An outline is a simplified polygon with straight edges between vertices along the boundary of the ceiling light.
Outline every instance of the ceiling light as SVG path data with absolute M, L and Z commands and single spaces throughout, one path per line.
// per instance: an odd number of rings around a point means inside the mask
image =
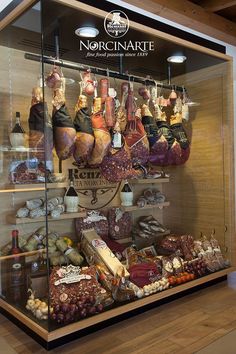
M 173 55 L 175 56 L 171 56 L 167 58 L 167 61 L 173 63 L 183 63 L 187 58 L 185 56 L 179 55 Z
M 82 37 L 92 38 L 96 37 L 99 33 L 99 30 L 93 27 L 83 27 L 76 29 L 75 32 L 76 35 Z

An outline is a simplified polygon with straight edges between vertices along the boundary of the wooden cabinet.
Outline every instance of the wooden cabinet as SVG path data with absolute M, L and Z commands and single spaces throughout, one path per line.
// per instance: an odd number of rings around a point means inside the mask
M 213 229 L 226 259 L 229 260 L 230 267 L 189 282 L 125 304 L 121 303 L 103 312 L 64 326 L 56 326 L 52 321 L 38 320 L 23 308 L 17 307 L 2 297 L 0 301 L 0 307 L 21 322 L 44 341 L 50 343 L 75 332 L 84 330 L 137 309 L 225 276 L 235 268 L 234 178 L 233 148 L 234 144 L 233 130 L 232 91 L 232 59 L 226 55 L 186 41 L 141 24 L 134 20 L 130 11 L 129 31 L 126 36 L 115 39 L 106 32 L 103 25 L 108 12 L 77 1 L 54 0 L 49 2 L 45 1 L 32 7 L 29 0 L 27 11 L 17 14 L 17 19 L 12 15 L 11 22 L 1 22 L 0 43 L 1 62 L 0 67 L 1 80 L 0 85 L 1 102 L 0 107 L 1 122 L 0 133 L 0 215 L 1 233 L 0 248 L 10 241 L 11 230 L 16 227 L 22 236 L 27 237 L 43 225 L 50 231 L 69 236 L 77 243 L 78 239 L 75 230 L 75 218 L 86 216 L 87 211 L 94 209 L 106 211 L 111 206 L 120 206 L 119 194 L 122 183 L 110 183 L 101 176 L 99 169 L 81 169 L 74 165 L 73 157 L 60 162 L 53 150 L 53 173 L 63 172 L 65 180 L 59 183 L 46 182 L 36 183 L 13 183 L 11 175 L 21 161 L 23 164 L 37 156 L 38 150 L 27 148 L 15 149 L 10 146 L 9 135 L 14 125 L 14 112 L 21 111 L 21 120 L 24 130 L 28 133 L 28 121 L 32 88 L 39 84 L 38 80 L 46 77 L 51 72 L 54 61 L 60 67 L 66 80 L 66 101 L 70 115 L 74 118 L 74 109 L 80 90 L 79 82 L 86 69 L 91 69 L 94 79 L 98 80 L 106 75 L 110 77 L 110 86 L 115 88 L 119 99 L 122 82 L 127 81 L 134 87 L 137 106 L 144 103 L 138 92 L 140 86 L 148 86 L 153 79 L 159 94 L 168 99 L 171 90 L 176 90 L 180 96 L 186 87 L 188 94 L 188 100 L 198 101 L 199 105 L 189 106 L 189 119 L 184 125 L 191 143 L 190 157 L 186 163 L 177 165 L 155 166 L 169 174 L 170 178 L 129 180 L 134 192 L 134 206 L 121 208 L 131 213 L 134 225 L 141 216 L 152 215 L 167 227 L 162 236 L 169 233 L 182 234 L 191 234 L 197 239 L 203 234 L 209 237 Z M 16 218 L 16 211 L 29 199 L 63 196 L 68 185 L 68 168 L 73 168 L 76 176 L 75 184 L 79 194 L 81 211 L 77 213 L 63 213 L 58 220 L 50 216 L 33 219 L 27 218 Z M 166 196 L 165 202 L 155 205 L 147 205 L 143 208 L 138 208 L 135 202 L 146 188 L 157 189 Z M 75 29 L 84 26 L 84 21 L 92 22 L 98 27 L 100 34 L 96 39 L 80 38 L 75 35 Z M 187 58 L 185 64 L 167 64 L 167 56 L 179 51 L 183 52 Z M 43 90 L 44 100 L 48 104 L 49 112 L 52 111 L 52 92 L 46 85 Z M 38 250 L 21 254 L 29 264 L 38 258 Z M 0 260 L 2 266 L 12 256 L 2 255 Z M 167 117 L 172 114 L 173 106 L 165 106 Z M 127 235 L 123 243 L 138 241 Z M 152 45 L 146 50 L 141 50 L 144 42 Z M 51 292 L 46 283 L 45 288 L 45 298 Z M 45 248 L 43 251 L 45 258 L 49 251 Z M 35 23 L 29 26 L 28 18 Z M 48 273 L 50 272 L 49 263 L 47 259 Z M 93 97 L 89 96 L 90 105 Z M 145 245 L 144 240 L 140 244 Z

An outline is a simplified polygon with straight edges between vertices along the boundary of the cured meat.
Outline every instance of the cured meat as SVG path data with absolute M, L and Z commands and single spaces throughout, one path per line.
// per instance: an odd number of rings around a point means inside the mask
M 125 145 L 120 149 L 115 149 L 111 147 L 110 148 L 108 154 L 104 157 L 100 167 L 101 174 L 102 174 L 104 178 L 111 182 L 119 182 L 123 180 L 131 178 L 135 178 L 137 176 L 138 172 L 132 168 L 132 164 L 129 151 L 128 150 L 126 145 Z
M 147 163 L 149 159 L 149 142 L 144 128 L 141 119 L 141 109 L 138 109 L 136 112 L 133 120 L 129 120 L 126 128 L 125 135 L 124 133 L 126 143 L 128 146 L 130 151 L 132 163 L 134 165 L 138 164 L 143 165 L 147 164 Z
M 164 154 L 159 156 L 158 154 L 156 157 L 155 164 L 158 165 L 162 166 L 178 164 L 181 158 L 181 150 L 180 146 L 174 137 L 167 121 L 166 120 L 166 116 L 164 112 L 163 112 L 161 116 L 161 119 L 156 122 L 157 126 L 159 129 L 160 138 L 163 144 L 165 138 L 168 145 L 168 151 L 167 149 L 165 156 Z
M 65 104 L 65 98 L 64 91 L 61 87 L 60 89 L 54 90 L 53 96 L 53 102 L 54 110 L 52 120 L 53 126 L 54 140 L 56 152 L 59 159 L 64 160 L 70 157 L 73 153 L 75 144 L 76 136 L 76 131 L 73 124 L 72 120 Z
M 82 75 L 82 91 L 84 91 L 87 95 L 91 95 L 90 96 L 94 94 L 95 87 L 94 86 L 94 81 L 93 81 L 91 76 L 91 72 L 92 71 L 88 70 Z
M 105 118 L 106 126 L 109 128 L 113 128 L 115 125 L 115 120 L 116 122 L 115 115 L 115 102 L 113 98 L 108 96 L 108 97 L 105 98 Z
M 94 137 L 91 120 L 88 107 L 87 97 L 83 95 L 80 95 L 76 107 L 76 115 L 74 120 L 74 124 L 76 131 L 76 137 L 74 153 L 73 154 L 74 158 L 78 165 L 83 165 L 83 166 L 87 165 L 88 161 L 91 156 L 94 144 Z
M 101 98 L 99 97 L 94 99 L 94 107 L 92 116 L 91 120 L 95 138 L 95 145 L 92 152 L 91 158 L 89 161 L 89 165 L 92 166 L 99 166 L 101 163 L 108 150 L 109 146 L 111 142 L 111 137 L 106 125 L 105 119 L 104 119 L 102 111 L 102 105 Z
M 175 113 L 177 114 L 171 116 L 170 120 L 171 128 L 172 133 L 176 140 L 179 144 L 181 149 L 181 156 L 177 161 L 176 159 L 176 164 L 181 164 L 185 163 L 188 159 L 190 154 L 190 143 L 188 139 L 187 135 L 184 129 L 182 121 L 182 114 L 180 113 Z
M 51 118 L 48 113 L 47 104 L 43 102 L 43 95 L 41 87 L 37 87 L 32 90 L 32 96 L 31 105 L 28 122 L 29 126 L 29 147 L 39 150 L 32 155 L 36 157 L 41 161 L 46 161 L 46 165 L 48 169 L 52 170 L 52 164 L 53 156 L 52 158 L 53 142 L 53 134 L 52 127 Z
M 121 133 L 122 132 L 124 132 L 126 128 L 127 120 L 127 115 L 125 107 L 128 93 L 129 87 L 129 83 L 125 83 L 127 82 L 121 84 L 121 103 L 117 111 L 116 116 L 116 121 L 119 125 Z
M 100 81 L 100 94 L 102 101 L 102 103 L 105 103 L 106 96 L 107 98 L 108 96 L 109 80 L 106 78 L 102 78 Z

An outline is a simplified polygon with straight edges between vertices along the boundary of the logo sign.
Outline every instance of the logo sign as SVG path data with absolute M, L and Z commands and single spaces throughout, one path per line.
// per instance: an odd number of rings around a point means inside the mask
M 119 190 L 120 183 L 113 183 L 109 182 L 102 177 L 100 171 L 97 169 L 88 169 L 73 169 L 74 173 L 74 186 L 79 196 L 79 206 L 86 209 L 90 210 L 99 209 L 109 204 L 116 196 Z
M 128 32 L 129 28 L 129 20 L 127 16 L 123 11 L 117 10 L 113 10 L 107 14 L 104 20 L 104 26 L 106 33 L 110 36 L 114 38 L 118 38 L 122 37 Z

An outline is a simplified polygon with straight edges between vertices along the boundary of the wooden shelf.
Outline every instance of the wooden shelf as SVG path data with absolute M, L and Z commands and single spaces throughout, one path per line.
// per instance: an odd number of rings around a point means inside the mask
M 170 179 L 168 178 L 148 178 L 146 179 L 130 179 L 129 182 L 133 184 L 155 184 L 166 183 L 170 181 Z
M 18 218 L 14 216 L 8 216 L 7 219 L 8 223 L 15 225 L 20 224 L 36 223 L 41 222 L 45 222 L 46 220 L 46 216 L 37 218 Z M 72 213 L 65 213 L 61 214 L 59 218 L 53 218 L 50 216 L 48 216 L 48 221 L 59 221 L 69 219 L 73 219 L 81 217 L 86 217 L 86 215 L 87 215 L 85 211 L 80 211 L 82 212 Z
M 98 314 L 84 319 L 80 321 L 70 324 L 49 332 L 41 326 L 35 321 L 26 316 L 25 314 L 6 302 L 6 301 L 0 298 L 0 306 L 6 311 L 12 315 L 26 326 L 32 330 L 38 335 L 46 341 L 49 342 L 78 331 L 118 316 L 152 303 L 182 292 L 213 280 L 224 276 L 230 273 L 236 269 L 235 267 L 231 267 L 224 269 L 208 275 L 188 282 L 143 298 L 138 300 L 129 302 Z
M 170 202 L 165 202 L 161 203 L 153 205 L 147 205 L 143 207 L 133 206 L 121 206 L 122 210 L 132 212 L 132 211 L 143 210 L 153 209 L 158 208 L 162 209 L 164 207 L 168 207 L 170 204 Z
M 17 254 L 17 256 L 18 257 L 26 256 L 24 257 L 26 257 L 35 255 L 39 253 L 46 252 L 46 249 L 39 249 L 41 250 L 36 250 L 32 251 L 24 252 Z M 16 256 L 16 255 L 9 255 L 5 256 L 0 256 L 0 261 L 6 260 L 8 259 L 15 258 Z
M 47 187 L 45 189 L 45 185 L 44 183 L 26 184 L 17 184 L 13 185 L 13 184 L 4 186 L 4 189 L 0 189 L 0 193 L 15 193 L 25 192 L 40 191 L 44 191 L 47 189 L 58 189 L 67 188 L 68 186 L 68 182 L 62 182 L 60 183 L 47 183 Z
M 0 151 L 5 152 L 18 152 L 22 153 L 23 152 L 27 153 L 32 152 L 44 152 L 44 149 L 22 147 L 15 148 L 10 146 L 0 146 Z

